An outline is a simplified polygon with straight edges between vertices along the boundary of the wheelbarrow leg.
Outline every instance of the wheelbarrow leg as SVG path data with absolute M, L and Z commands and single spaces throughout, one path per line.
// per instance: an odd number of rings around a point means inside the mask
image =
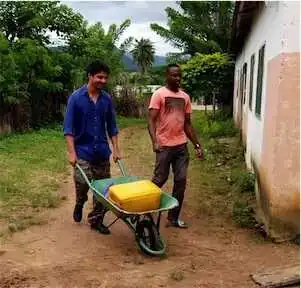
M 162 213 L 161 210 L 158 214 L 157 223 L 156 227 L 157 226 L 158 233 L 160 233 L 159 230 L 160 232 L 160 228 L 161 214 Z
M 120 219 L 120 217 L 116 217 L 115 220 L 110 223 L 107 227 L 108 228 L 109 228 L 114 224 Z
M 156 228 L 158 232 L 159 235 L 160 233 L 160 226 L 161 216 L 162 212 L 160 212 L 162 211 L 158 212 L 157 221 L 156 223 L 155 220 L 152 214 L 149 214 L 147 215 L 150 220 Z

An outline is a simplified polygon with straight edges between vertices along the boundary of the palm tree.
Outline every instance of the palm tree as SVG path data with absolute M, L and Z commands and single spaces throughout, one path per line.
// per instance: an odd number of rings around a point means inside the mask
M 134 60 L 138 66 L 142 75 L 144 75 L 147 70 L 151 67 L 154 60 L 154 58 L 155 50 L 152 42 L 148 39 L 141 38 L 140 40 L 135 39 L 135 43 L 134 47 L 131 51 L 132 57 L 133 55 Z

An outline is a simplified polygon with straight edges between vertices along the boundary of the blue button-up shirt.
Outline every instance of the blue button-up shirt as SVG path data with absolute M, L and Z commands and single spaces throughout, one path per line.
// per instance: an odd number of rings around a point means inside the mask
M 74 138 L 77 157 L 91 162 L 101 160 L 106 160 L 110 158 L 111 152 L 107 138 L 107 133 L 110 138 L 118 134 L 118 129 L 116 123 L 116 118 L 115 113 L 110 95 L 103 90 L 96 103 L 91 100 L 88 94 L 87 84 L 77 90 L 69 97 L 64 122 L 64 135 L 72 135 Z

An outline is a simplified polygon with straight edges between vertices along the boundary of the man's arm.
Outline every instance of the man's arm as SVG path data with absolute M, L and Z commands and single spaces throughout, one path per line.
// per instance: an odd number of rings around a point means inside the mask
M 67 107 L 65 115 L 64 124 L 64 134 L 66 141 L 67 148 L 68 158 L 69 163 L 73 166 L 75 165 L 77 161 L 77 157 L 75 149 L 73 132 L 73 128 L 74 124 L 73 125 L 74 115 L 74 108 L 75 102 L 74 104 L 74 99 L 71 95 L 68 100 Z
M 107 128 L 108 134 L 110 138 L 112 144 L 113 154 L 113 158 L 114 162 L 117 162 L 120 158 L 121 160 L 121 156 L 118 143 L 118 130 L 116 120 L 116 114 L 112 103 L 110 103 L 110 108 L 107 114 Z
M 186 113 L 185 116 L 185 120 L 184 129 L 185 133 L 189 139 L 193 144 L 194 146 L 199 145 L 200 145 L 200 143 L 197 137 L 193 126 L 191 120 L 191 115 L 190 113 Z
M 159 91 L 155 91 L 150 100 L 148 118 L 148 129 L 151 139 L 153 147 L 153 151 L 155 152 L 159 152 L 159 144 L 157 143 L 156 132 L 156 125 L 158 117 L 160 112 L 161 106 L 161 99 Z
M 159 146 L 156 139 L 156 122 L 159 114 L 159 110 L 157 109 L 149 109 L 148 120 L 148 130 L 152 141 L 153 149 L 154 152 L 158 152 L 159 150 Z
M 198 139 L 191 121 L 191 115 L 190 113 L 186 113 L 185 116 L 185 120 L 184 129 L 185 133 L 189 139 L 193 144 L 196 150 L 197 156 L 198 158 L 203 159 L 204 156 L 203 149 Z
M 110 138 L 111 140 L 112 145 L 113 149 L 113 158 L 114 162 L 116 162 L 121 159 L 121 155 L 118 144 L 118 136 L 116 135 L 117 136 L 113 136 Z
M 77 158 L 75 150 L 74 141 L 74 137 L 71 135 L 65 135 L 66 142 L 67 146 L 68 158 L 69 163 L 73 166 L 76 164 L 77 160 Z

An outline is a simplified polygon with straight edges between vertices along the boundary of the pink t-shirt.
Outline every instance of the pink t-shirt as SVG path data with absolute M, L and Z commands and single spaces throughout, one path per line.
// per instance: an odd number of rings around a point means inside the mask
M 183 144 L 187 142 L 186 133 L 185 135 L 184 128 L 185 114 L 192 112 L 190 97 L 184 91 L 180 90 L 178 92 L 174 92 L 170 90 L 165 87 L 162 87 L 155 91 L 151 98 L 150 102 L 149 109 L 159 109 L 159 116 L 157 121 L 156 130 L 156 135 L 159 146 L 175 146 Z

